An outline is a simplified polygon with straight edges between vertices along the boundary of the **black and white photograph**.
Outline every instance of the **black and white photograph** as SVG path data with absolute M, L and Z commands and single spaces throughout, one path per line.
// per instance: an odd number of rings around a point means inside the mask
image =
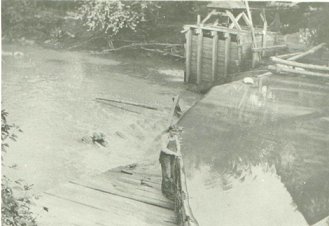
M 229 1 L 119 0 L 1 0 L 1 225 L 6 226 L 329 226 L 329 1 L 269 1 L 233 0 Z

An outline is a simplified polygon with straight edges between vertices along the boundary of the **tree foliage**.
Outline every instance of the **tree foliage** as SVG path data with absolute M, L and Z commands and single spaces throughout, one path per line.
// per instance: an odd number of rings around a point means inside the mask
M 79 18 L 83 20 L 88 29 L 92 31 L 100 31 L 105 33 L 111 36 L 117 35 L 120 31 L 125 30 L 135 31 L 139 24 L 146 21 L 146 16 L 150 14 L 146 13 L 152 11 L 157 8 L 157 3 L 152 2 L 124 1 L 117 0 L 113 1 L 90 0 L 81 5 L 79 9 Z
M 20 179 L 15 181 L 10 180 L 6 175 L 2 175 L 1 186 L 1 196 L 2 200 L 1 205 L 1 217 L 2 225 L 9 226 L 33 226 L 37 225 L 32 213 L 30 209 L 31 199 L 28 191 L 31 189 L 32 185 L 28 185 L 24 184 L 24 181 Z M 2 142 L 1 147 L 1 154 L 2 160 L 9 147 L 8 139 L 16 141 L 17 136 L 14 132 L 22 132 L 19 127 L 14 124 L 8 124 L 7 119 L 8 114 L 5 110 L 1 110 L 1 138 Z M 5 166 L 4 164 L 1 166 Z

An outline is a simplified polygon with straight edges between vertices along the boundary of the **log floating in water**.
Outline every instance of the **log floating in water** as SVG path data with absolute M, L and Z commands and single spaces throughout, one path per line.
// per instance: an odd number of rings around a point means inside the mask
M 96 100 L 101 101 L 107 101 L 112 102 L 125 104 L 134 106 L 141 107 L 153 110 L 158 110 L 158 108 L 156 107 L 151 106 L 139 103 L 126 101 L 120 100 L 109 99 L 101 98 L 96 98 Z
M 283 72 L 293 73 L 296 74 L 305 75 L 317 77 L 329 78 L 329 74 L 320 73 L 308 71 L 293 69 L 286 66 L 281 65 L 277 65 L 275 66 L 271 65 L 267 68 L 270 70 L 278 73 Z
M 301 63 L 289 60 L 286 60 L 275 57 L 271 57 L 271 60 L 276 63 L 282 64 L 295 67 L 299 67 L 309 69 L 322 71 L 326 71 L 329 72 L 329 67 L 325 66 L 318 65 L 308 64 Z
M 123 107 L 112 104 L 104 101 L 99 100 L 95 100 L 98 102 L 111 106 L 122 110 L 138 114 L 142 114 L 140 112 L 134 111 Z
M 307 55 L 315 53 L 317 51 L 326 45 L 326 43 L 322 43 L 310 49 L 309 50 L 295 56 L 288 58 L 288 60 L 290 60 L 294 61 L 303 57 Z

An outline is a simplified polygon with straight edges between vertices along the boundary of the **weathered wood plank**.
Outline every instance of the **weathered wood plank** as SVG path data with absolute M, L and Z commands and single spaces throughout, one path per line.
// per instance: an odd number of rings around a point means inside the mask
M 116 196 L 110 195 L 106 193 L 73 184 L 68 183 L 58 187 L 52 191 L 46 193 L 46 195 L 55 197 L 59 199 L 59 202 L 55 205 L 60 206 L 63 201 L 68 201 L 79 205 L 78 210 L 82 206 L 89 207 L 89 211 L 93 211 L 97 221 L 98 216 L 103 214 L 100 214 L 95 211 L 106 213 L 108 217 L 106 221 L 101 222 L 107 225 L 112 225 L 120 216 L 122 221 L 127 223 L 135 221 L 135 222 L 139 222 L 144 225 L 145 222 L 162 223 L 159 225 L 168 225 L 168 222 L 173 215 L 173 211 L 158 207 L 142 203 Z
M 126 198 L 148 204 L 168 209 L 173 209 L 173 204 L 169 200 L 165 200 L 162 195 L 150 197 L 150 194 L 145 187 L 145 191 L 141 191 L 137 189 L 137 186 L 134 186 L 128 183 L 123 183 L 117 180 L 111 180 L 111 184 L 109 181 L 98 179 L 96 180 L 91 179 L 86 181 L 84 180 L 75 181 L 71 181 L 71 183 L 86 187 L 106 193 Z

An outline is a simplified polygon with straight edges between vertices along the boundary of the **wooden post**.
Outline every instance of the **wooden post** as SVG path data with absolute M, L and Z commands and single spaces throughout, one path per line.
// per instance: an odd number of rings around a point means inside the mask
M 196 83 L 199 84 L 201 80 L 201 71 L 202 51 L 203 35 L 202 27 L 198 29 L 198 33 L 197 50 L 197 76 Z
M 227 77 L 228 73 L 229 62 L 230 52 L 230 46 L 231 38 L 229 33 L 225 33 L 225 39 L 224 56 L 224 76 Z
M 266 48 L 267 30 L 267 22 L 265 13 L 265 9 L 263 9 L 262 13 L 260 15 L 263 21 L 263 30 L 262 34 L 263 32 L 262 41 L 262 47 L 265 48 Z M 265 51 L 263 51 L 262 54 L 263 57 L 265 55 Z
M 191 67 L 192 45 L 192 30 L 189 28 L 185 35 L 186 37 L 186 73 L 185 82 L 190 82 L 191 71 Z
M 245 0 L 245 2 L 248 18 L 246 18 L 243 16 L 247 22 L 248 19 L 249 21 L 249 27 L 250 25 L 252 40 L 254 49 L 255 48 L 257 48 L 255 32 L 253 24 L 252 16 L 250 11 L 249 6 L 248 0 Z M 254 68 L 256 64 L 256 63 L 259 59 L 259 57 L 258 53 L 252 53 L 252 68 Z
M 218 33 L 215 31 L 212 32 L 213 37 L 213 41 L 212 45 L 213 43 L 212 50 L 212 81 L 215 81 L 216 80 L 217 68 L 217 64 L 218 48 Z
M 237 45 L 238 50 L 237 48 L 238 53 L 237 51 L 238 57 L 239 71 L 241 70 L 242 54 L 242 49 L 243 47 L 241 41 L 240 35 L 237 35 L 237 40 L 238 46 Z

